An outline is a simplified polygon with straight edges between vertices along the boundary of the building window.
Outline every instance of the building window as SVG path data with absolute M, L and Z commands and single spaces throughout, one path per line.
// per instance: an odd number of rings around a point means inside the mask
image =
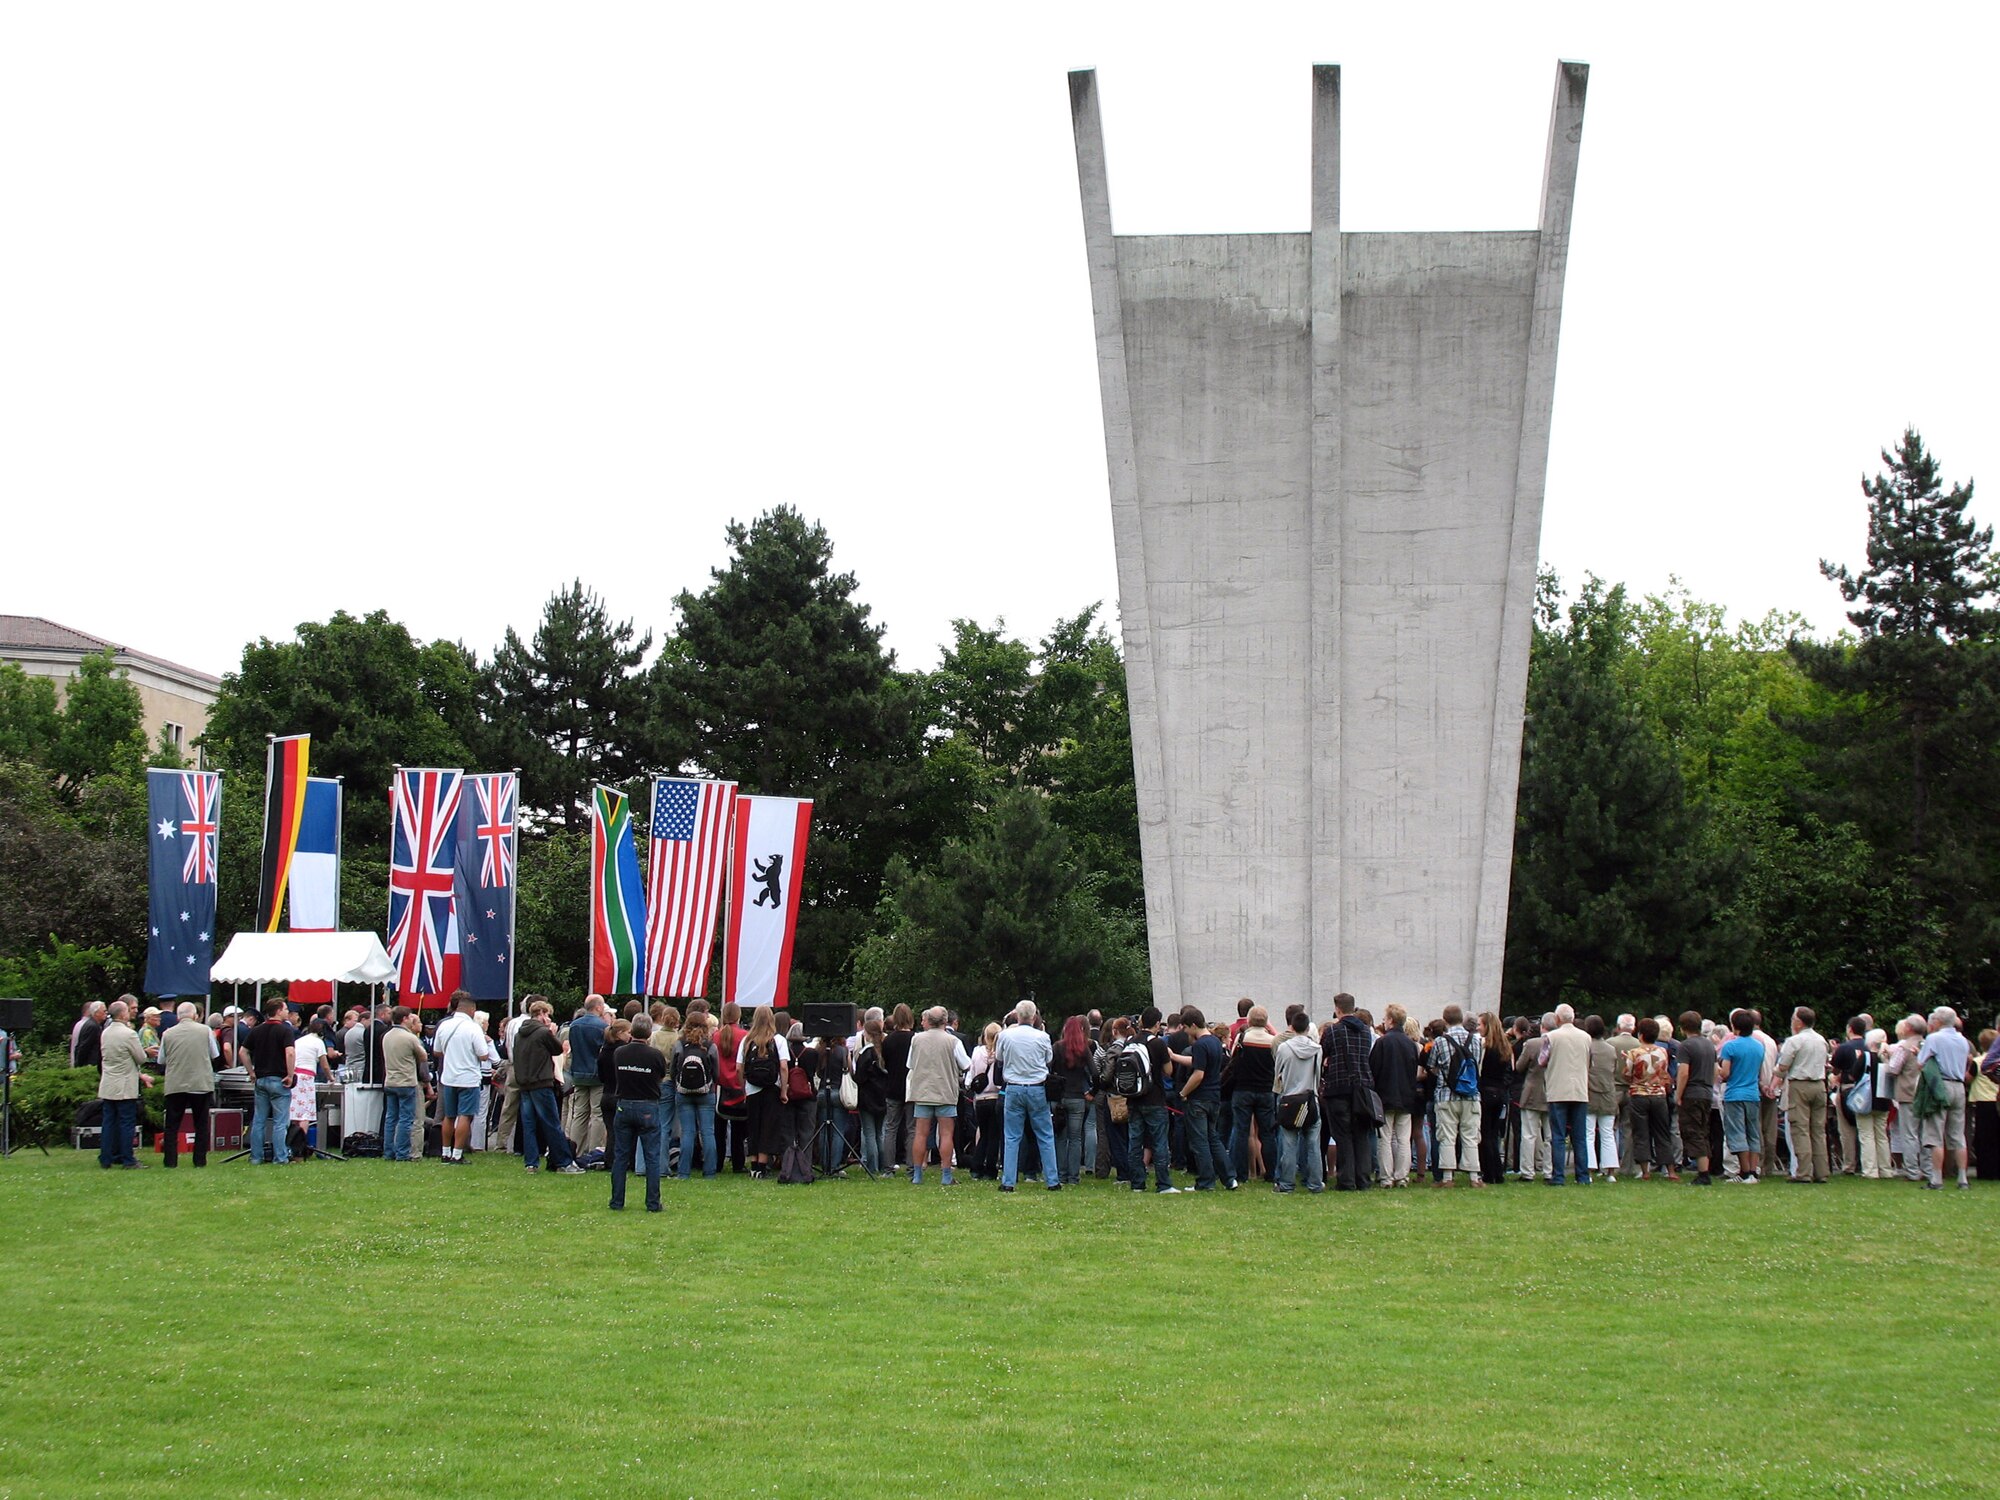
M 184 746 L 184 726 L 177 722 L 166 721 L 163 727 L 168 740 L 177 751 Z

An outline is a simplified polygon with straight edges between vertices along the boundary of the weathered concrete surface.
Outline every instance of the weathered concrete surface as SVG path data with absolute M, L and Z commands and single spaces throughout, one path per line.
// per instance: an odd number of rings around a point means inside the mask
M 1276 1008 L 1303 999 L 1323 1015 L 1340 988 L 1429 1017 L 1448 1003 L 1496 1006 L 1555 351 L 1586 69 L 1560 67 L 1539 229 L 1506 233 L 1344 234 L 1339 229 L 1339 69 L 1314 70 L 1313 226 L 1308 234 L 1113 237 L 1093 75 L 1072 74 L 1071 89 L 1099 351 L 1156 999 L 1219 1013 L 1244 993 Z

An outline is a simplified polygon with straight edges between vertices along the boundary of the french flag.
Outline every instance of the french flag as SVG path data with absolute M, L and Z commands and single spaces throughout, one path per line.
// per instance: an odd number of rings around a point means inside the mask
M 291 864 L 287 893 L 289 929 L 296 932 L 331 931 L 339 928 L 339 912 L 342 782 L 328 778 L 307 778 L 297 843 Z M 289 987 L 291 999 L 305 1006 L 331 1002 L 333 986 L 327 982 L 295 982 Z

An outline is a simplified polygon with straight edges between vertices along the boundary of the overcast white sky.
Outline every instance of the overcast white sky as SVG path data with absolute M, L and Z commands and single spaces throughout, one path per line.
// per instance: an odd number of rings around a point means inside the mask
M 1542 555 L 1572 581 L 1586 569 L 1652 589 L 1673 573 L 1741 613 L 1794 608 L 1829 629 L 1841 611 L 1815 560 L 1861 554 L 1860 474 L 1913 421 L 1956 476 L 1987 479 L 1982 514 L 2000 513 L 1994 23 L 1982 8 L 1749 6 L 1169 5 L 677 6 L 21 4 L 0 15 L 0 482 L 6 543 L 0 611 L 39 614 L 219 673 L 249 640 L 334 611 L 386 607 L 423 636 L 457 636 L 484 652 L 572 575 L 655 628 L 724 555 L 723 523 L 787 501 L 823 521 L 906 665 L 930 665 L 953 616 L 1004 617 L 1026 636 L 1116 587 L 1064 71 L 1099 68 L 1116 228 L 1123 232 L 1305 229 L 1310 64 L 1344 63 L 1344 215 L 1348 229 L 1531 227 L 1556 58 L 1593 64 L 1569 269 Z

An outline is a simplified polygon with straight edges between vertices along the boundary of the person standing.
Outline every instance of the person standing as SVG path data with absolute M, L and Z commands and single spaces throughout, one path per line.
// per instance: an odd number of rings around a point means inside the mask
M 495 1048 L 474 1015 L 475 1002 L 469 993 L 461 989 L 453 994 L 451 1014 L 440 1024 L 432 1042 L 438 1064 L 436 1076 L 440 1092 L 441 1159 L 448 1164 L 462 1163 L 471 1139 L 473 1121 L 480 1109 L 480 1092 L 496 1058 Z M 502 1150 L 512 1148 L 503 1138 Z M 509 1097 L 515 1097 L 510 1078 Z
M 635 1150 L 643 1155 L 646 1182 L 646 1211 L 661 1212 L 660 1180 L 665 1160 L 661 1145 L 664 1135 L 658 1124 L 662 1085 L 667 1075 L 667 1061 L 651 1043 L 653 1024 L 649 1017 L 641 1014 L 630 1021 L 630 1038 L 615 1051 L 615 1108 L 609 1209 L 621 1212 L 625 1205 L 626 1178 L 633 1164 Z M 572 1046 L 576 1027 L 572 1022 Z
M 675 1173 L 684 1181 L 691 1176 L 693 1157 L 699 1148 L 704 1178 L 716 1178 L 720 1167 L 714 1121 L 720 1074 L 719 1050 L 712 1044 L 708 1012 L 691 1010 L 680 1032 L 680 1039 L 670 1066 L 681 1151 Z
M 1015 1192 L 1021 1142 L 1024 1131 L 1031 1128 L 1039 1152 L 1046 1188 L 1054 1192 L 1061 1186 L 1046 1084 L 1054 1051 L 1048 1035 L 1035 1024 L 1039 1013 L 1032 1000 L 1018 1003 L 1013 1023 L 1003 1028 L 996 1042 L 996 1053 L 1003 1080 L 1003 1156 L 1000 1192 Z M 1164 1174 L 1165 1128 L 1163 1103 L 1159 1110 Z M 1157 1022 L 1158 1011 L 1149 1012 Z
M 1368 1068 L 1372 1034 L 1366 1022 L 1356 1012 L 1356 997 L 1344 992 L 1334 996 L 1335 1019 L 1322 1036 L 1324 1114 L 1335 1143 L 1336 1191 L 1362 1191 L 1368 1186 L 1365 1132 L 1358 1119 L 1354 1104 L 1356 1091 L 1372 1078 Z
M 1717 1076 L 1723 1087 L 1723 1114 L 1725 1147 L 1738 1158 L 1739 1175 L 1734 1180 L 1745 1185 L 1756 1185 L 1763 1146 L 1760 1115 L 1763 1100 L 1762 1073 L 1767 1058 L 1762 1044 L 1755 1038 L 1755 1019 L 1750 1011 L 1738 1008 L 1730 1017 L 1731 1036 L 1718 1051 Z
M 1554 1030 L 1557 1018 L 1553 1012 L 1543 1015 L 1539 1027 L 1526 1017 L 1521 1020 L 1522 1037 L 1516 1051 L 1514 1065 L 1520 1088 L 1517 1111 L 1520 1121 L 1516 1172 L 1524 1179 L 1550 1179 L 1550 1120 L 1546 1083 L 1547 1051 L 1543 1034 Z
M 1934 1061 L 1937 1067 L 1943 1107 L 1920 1121 L 1920 1148 L 1928 1157 L 1928 1189 L 1941 1189 L 1948 1159 L 1954 1160 L 1958 1188 L 1970 1189 L 1965 1134 L 1966 1110 L 1966 1080 L 1970 1067 L 1970 1045 L 1959 1026 L 1959 1016 L 1951 1007 L 1939 1006 L 1928 1016 L 1929 1034 L 1921 1046 L 1916 1061 L 1919 1071 Z
M 1061 1118 L 1058 1130 L 1059 1179 L 1065 1186 L 1078 1187 L 1085 1164 L 1091 1157 L 1088 1122 L 1093 1112 L 1095 1047 L 1083 1016 L 1075 1014 L 1067 1019 L 1055 1047 L 1055 1070 L 1061 1081 Z M 1214 1050 L 1218 1071 L 1222 1057 L 1219 1043 Z
M 300 1129 L 301 1137 L 309 1149 L 319 1145 L 316 1139 L 318 1094 L 321 1066 L 329 1051 L 324 1038 L 309 1027 L 300 1029 L 296 1012 L 286 1016 L 295 1031 L 294 1064 L 288 1121 Z M 387 1123 L 384 1119 L 384 1154 L 387 1155 Z
M 881 1050 L 888 1106 L 885 1118 L 884 1152 L 892 1172 L 912 1164 L 911 1150 L 914 1120 L 907 1101 L 908 1059 L 913 1040 L 914 1016 L 907 1004 L 898 1004 L 890 1013 L 887 1030 Z
M 910 1185 L 920 1185 L 935 1129 L 943 1186 L 953 1185 L 954 1139 L 958 1098 L 970 1061 L 957 1037 L 946 1028 L 947 1012 L 941 1005 L 924 1011 L 922 1032 L 914 1036 L 909 1049 L 906 1099 L 914 1118 Z M 1047 1161 L 1055 1161 L 1052 1149 Z
M 854 1073 L 857 1093 L 860 1148 L 864 1172 L 873 1180 L 885 1171 L 884 1140 L 888 1103 L 886 1070 L 881 1061 L 881 1049 L 884 1038 L 883 1019 L 872 1011 L 863 1024 L 861 1043 L 856 1053 Z
M 571 1092 L 565 1104 L 565 1131 L 579 1155 L 606 1145 L 601 1109 L 605 1084 L 597 1066 L 610 1016 L 603 996 L 592 992 L 568 1027 Z
M 1689 1010 L 1680 1016 L 1681 1036 L 1673 1096 L 1680 1125 L 1682 1151 L 1697 1169 L 1692 1185 L 1711 1186 L 1712 1133 L 1710 1128 L 1717 1060 L 1716 1048 L 1704 1030 L 1704 1021 L 1697 1011 Z
M 1406 1010 L 1399 1004 L 1390 1004 L 1385 1011 L 1385 1030 L 1372 1046 L 1367 1063 L 1383 1109 L 1385 1142 L 1380 1161 L 1380 1178 L 1385 1187 L 1400 1188 L 1408 1187 L 1412 1157 L 1412 1128 L 1419 1101 L 1419 1046 L 1405 1030 Z
M 83 1016 L 72 1033 L 71 1050 L 71 1066 L 78 1068 L 88 1067 L 96 1069 L 101 1067 L 101 1035 L 109 1015 L 108 1007 L 102 1001 L 93 1001 L 87 1005 Z M 135 1002 L 134 997 L 125 994 L 116 1002 L 129 1008 Z
M 1792 1014 L 1792 1032 L 1779 1049 L 1777 1069 L 1786 1104 L 1785 1122 L 1792 1182 L 1825 1183 L 1830 1177 L 1827 1132 L 1827 1078 L 1829 1059 L 1827 1043 L 1814 1028 L 1815 1014 L 1810 1008 L 1800 1006 Z
M 138 1102 L 142 1088 L 152 1086 L 154 1080 L 144 1071 L 146 1058 L 142 1044 L 129 1024 L 130 1004 L 123 998 L 108 1007 L 107 1018 L 95 1040 L 100 1075 L 97 1094 L 101 1102 L 99 1167 L 136 1169 L 141 1166 L 134 1155 L 133 1143 L 138 1121 Z
M 1496 1012 L 1485 1012 L 1479 1017 L 1482 1051 L 1479 1075 L 1480 1129 L 1478 1155 L 1480 1174 L 1477 1183 L 1497 1185 L 1505 1182 L 1505 1151 L 1510 1094 L 1513 1083 L 1513 1050 L 1509 1031 Z
M 1160 1033 L 1162 1013 L 1157 1007 L 1148 1007 L 1140 1016 L 1138 1032 L 1121 1052 L 1119 1062 L 1126 1066 L 1125 1088 L 1137 1081 L 1140 1085 L 1137 1093 L 1128 1095 L 1128 1136 L 1126 1152 L 1132 1191 L 1144 1191 L 1148 1150 L 1150 1149 L 1157 1193 L 1177 1194 L 1180 1190 L 1172 1184 L 1171 1137 L 1166 1100 L 1166 1073 L 1171 1061 L 1170 1048 Z M 1132 1070 L 1143 1070 L 1143 1079 L 1133 1080 Z
M 1909 1182 L 1920 1182 L 1926 1179 L 1921 1161 L 1918 1125 L 1914 1104 L 1920 1068 L 1916 1060 L 1927 1032 L 1927 1024 L 1922 1017 L 1908 1015 L 1894 1027 L 1896 1040 L 1883 1051 L 1883 1072 L 1889 1083 L 1894 1115 L 1890 1128 L 1891 1153 L 1896 1160 L 1896 1174 Z
M 1220 1165 L 1222 1153 L 1214 1125 L 1221 1098 L 1221 1076 L 1224 1064 L 1223 1047 L 1209 1032 L 1200 1010 L 1190 1005 L 1183 1010 L 1182 1019 L 1188 1039 L 1188 1050 L 1174 1059 L 1183 1072 L 1177 1083 L 1183 1112 L 1189 1155 L 1196 1180 L 1195 1192 L 1213 1191 L 1219 1178 L 1229 1179 L 1228 1165 Z M 1080 1018 L 1071 1018 L 1076 1024 L 1081 1039 Z M 1081 1110 L 1076 1119 L 1080 1128 Z
M 1669 1082 L 1666 1050 L 1659 1043 L 1658 1019 L 1646 1016 L 1637 1022 L 1638 1033 L 1633 1046 L 1615 1054 L 1620 1060 L 1627 1092 L 1628 1152 L 1625 1162 L 1638 1168 L 1639 1180 L 1648 1181 L 1656 1168 L 1671 1179 L 1679 1179 L 1672 1153 L 1668 1098 Z
M 1484 1037 L 1467 1025 L 1461 1006 L 1449 1003 L 1442 1012 L 1443 1032 L 1433 1042 L 1429 1053 L 1436 1122 L 1434 1159 L 1438 1186 L 1452 1187 L 1456 1170 L 1467 1170 L 1474 1188 L 1485 1184 L 1481 1152 L 1484 1124 L 1482 1072 L 1486 1050 Z
M 262 1164 L 287 1164 L 290 1160 L 287 1132 L 295 1066 L 295 1032 L 282 1018 L 285 1002 L 275 995 L 262 1003 L 263 1020 L 244 1033 L 240 1054 L 253 1083 L 253 1117 L 249 1148 L 251 1161 Z
M 422 1157 L 420 1091 L 428 1081 L 428 1055 L 421 1037 L 421 1022 L 416 1013 L 405 1006 L 395 1006 L 390 1015 L 391 1029 L 383 1041 L 384 1115 L 382 1133 L 383 1160 L 407 1162 Z
M 1261 1168 L 1274 1174 L 1275 1161 L 1261 1161 L 1265 1148 L 1275 1156 L 1279 1141 L 1276 1098 L 1273 1089 L 1276 1079 L 1275 1049 L 1278 1041 L 1269 1026 L 1267 1009 L 1246 1000 L 1240 1003 L 1247 1007 L 1236 1021 L 1223 1082 L 1230 1095 L 1229 1165 L 1224 1184 L 1230 1191 L 1255 1177 Z
M 1575 1024 L 1574 1008 L 1564 1002 L 1555 1010 L 1555 1029 L 1544 1038 L 1543 1047 L 1547 1057 L 1545 1086 L 1547 1091 L 1551 1147 L 1551 1174 L 1547 1181 L 1556 1188 L 1565 1185 L 1566 1156 L 1571 1160 L 1577 1185 L 1590 1185 L 1586 1136 L 1588 1114 L 1591 1038 Z
M 183 1002 L 176 1008 L 177 1024 L 162 1031 L 160 1049 L 164 1078 L 165 1133 L 162 1162 L 168 1169 L 177 1166 L 180 1131 L 183 1118 L 193 1118 L 193 1167 L 205 1168 L 211 1137 L 210 1105 L 215 1085 L 212 1031 L 197 1022 L 198 1010 L 192 1002 Z
M 2000 1029 L 1987 1028 L 1978 1035 L 1976 1050 L 1977 1062 L 1967 1092 L 1971 1151 L 1978 1180 L 2000 1180 Z
M 1846 1035 L 1831 1051 L 1828 1068 L 1832 1091 L 1828 1106 L 1837 1124 L 1840 1140 L 1842 1159 L 1841 1175 L 1875 1176 L 1871 1142 L 1867 1142 L 1869 1161 L 1863 1166 L 1864 1139 L 1860 1120 L 1850 1104 L 1853 1089 L 1869 1071 L 1870 1061 L 1865 1042 L 1868 1027 L 1864 1018 L 1856 1015 L 1847 1024 Z
M 1274 1079 L 1271 1092 L 1277 1101 L 1276 1159 L 1273 1164 L 1274 1192 L 1291 1193 L 1298 1176 L 1303 1175 L 1310 1193 L 1324 1192 L 1324 1153 L 1320 1147 L 1321 1132 L 1317 1086 L 1321 1060 L 1320 1043 L 1311 1035 L 1311 1017 L 1304 1005 L 1295 1005 L 1288 1013 L 1289 1034 L 1273 1050 Z
M 1620 1053 L 1606 1035 L 1605 1023 L 1600 1016 L 1589 1015 L 1578 1024 L 1590 1040 L 1586 1137 L 1588 1168 L 1593 1173 L 1602 1172 L 1605 1181 L 1615 1184 L 1617 1168 L 1620 1164 L 1618 1074 Z
M 744 1086 L 747 1147 L 752 1179 L 762 1179 L 774 1172 L 783 1148 L 783 1100 L 790 1057 L 787 1041 L 777 1033 L 773 1008 L 759 1005 L 754 1012 L 751 1026 L 738 1045 L 736 1065 Z
M 545 997 L 531 996 L 526 1021 L 517 1032 L 512 1051 L 511 1087 L 519 1092 L 525 1171 L 537 1172 L 544 1151 L 556 1173 L 579 1174 L 584 1170 L 575 1163 L 558 1114 L 556 1100 L 558 1062 L 563 1054 L 563 1044 L 550 1020 L 552 1007 Z

